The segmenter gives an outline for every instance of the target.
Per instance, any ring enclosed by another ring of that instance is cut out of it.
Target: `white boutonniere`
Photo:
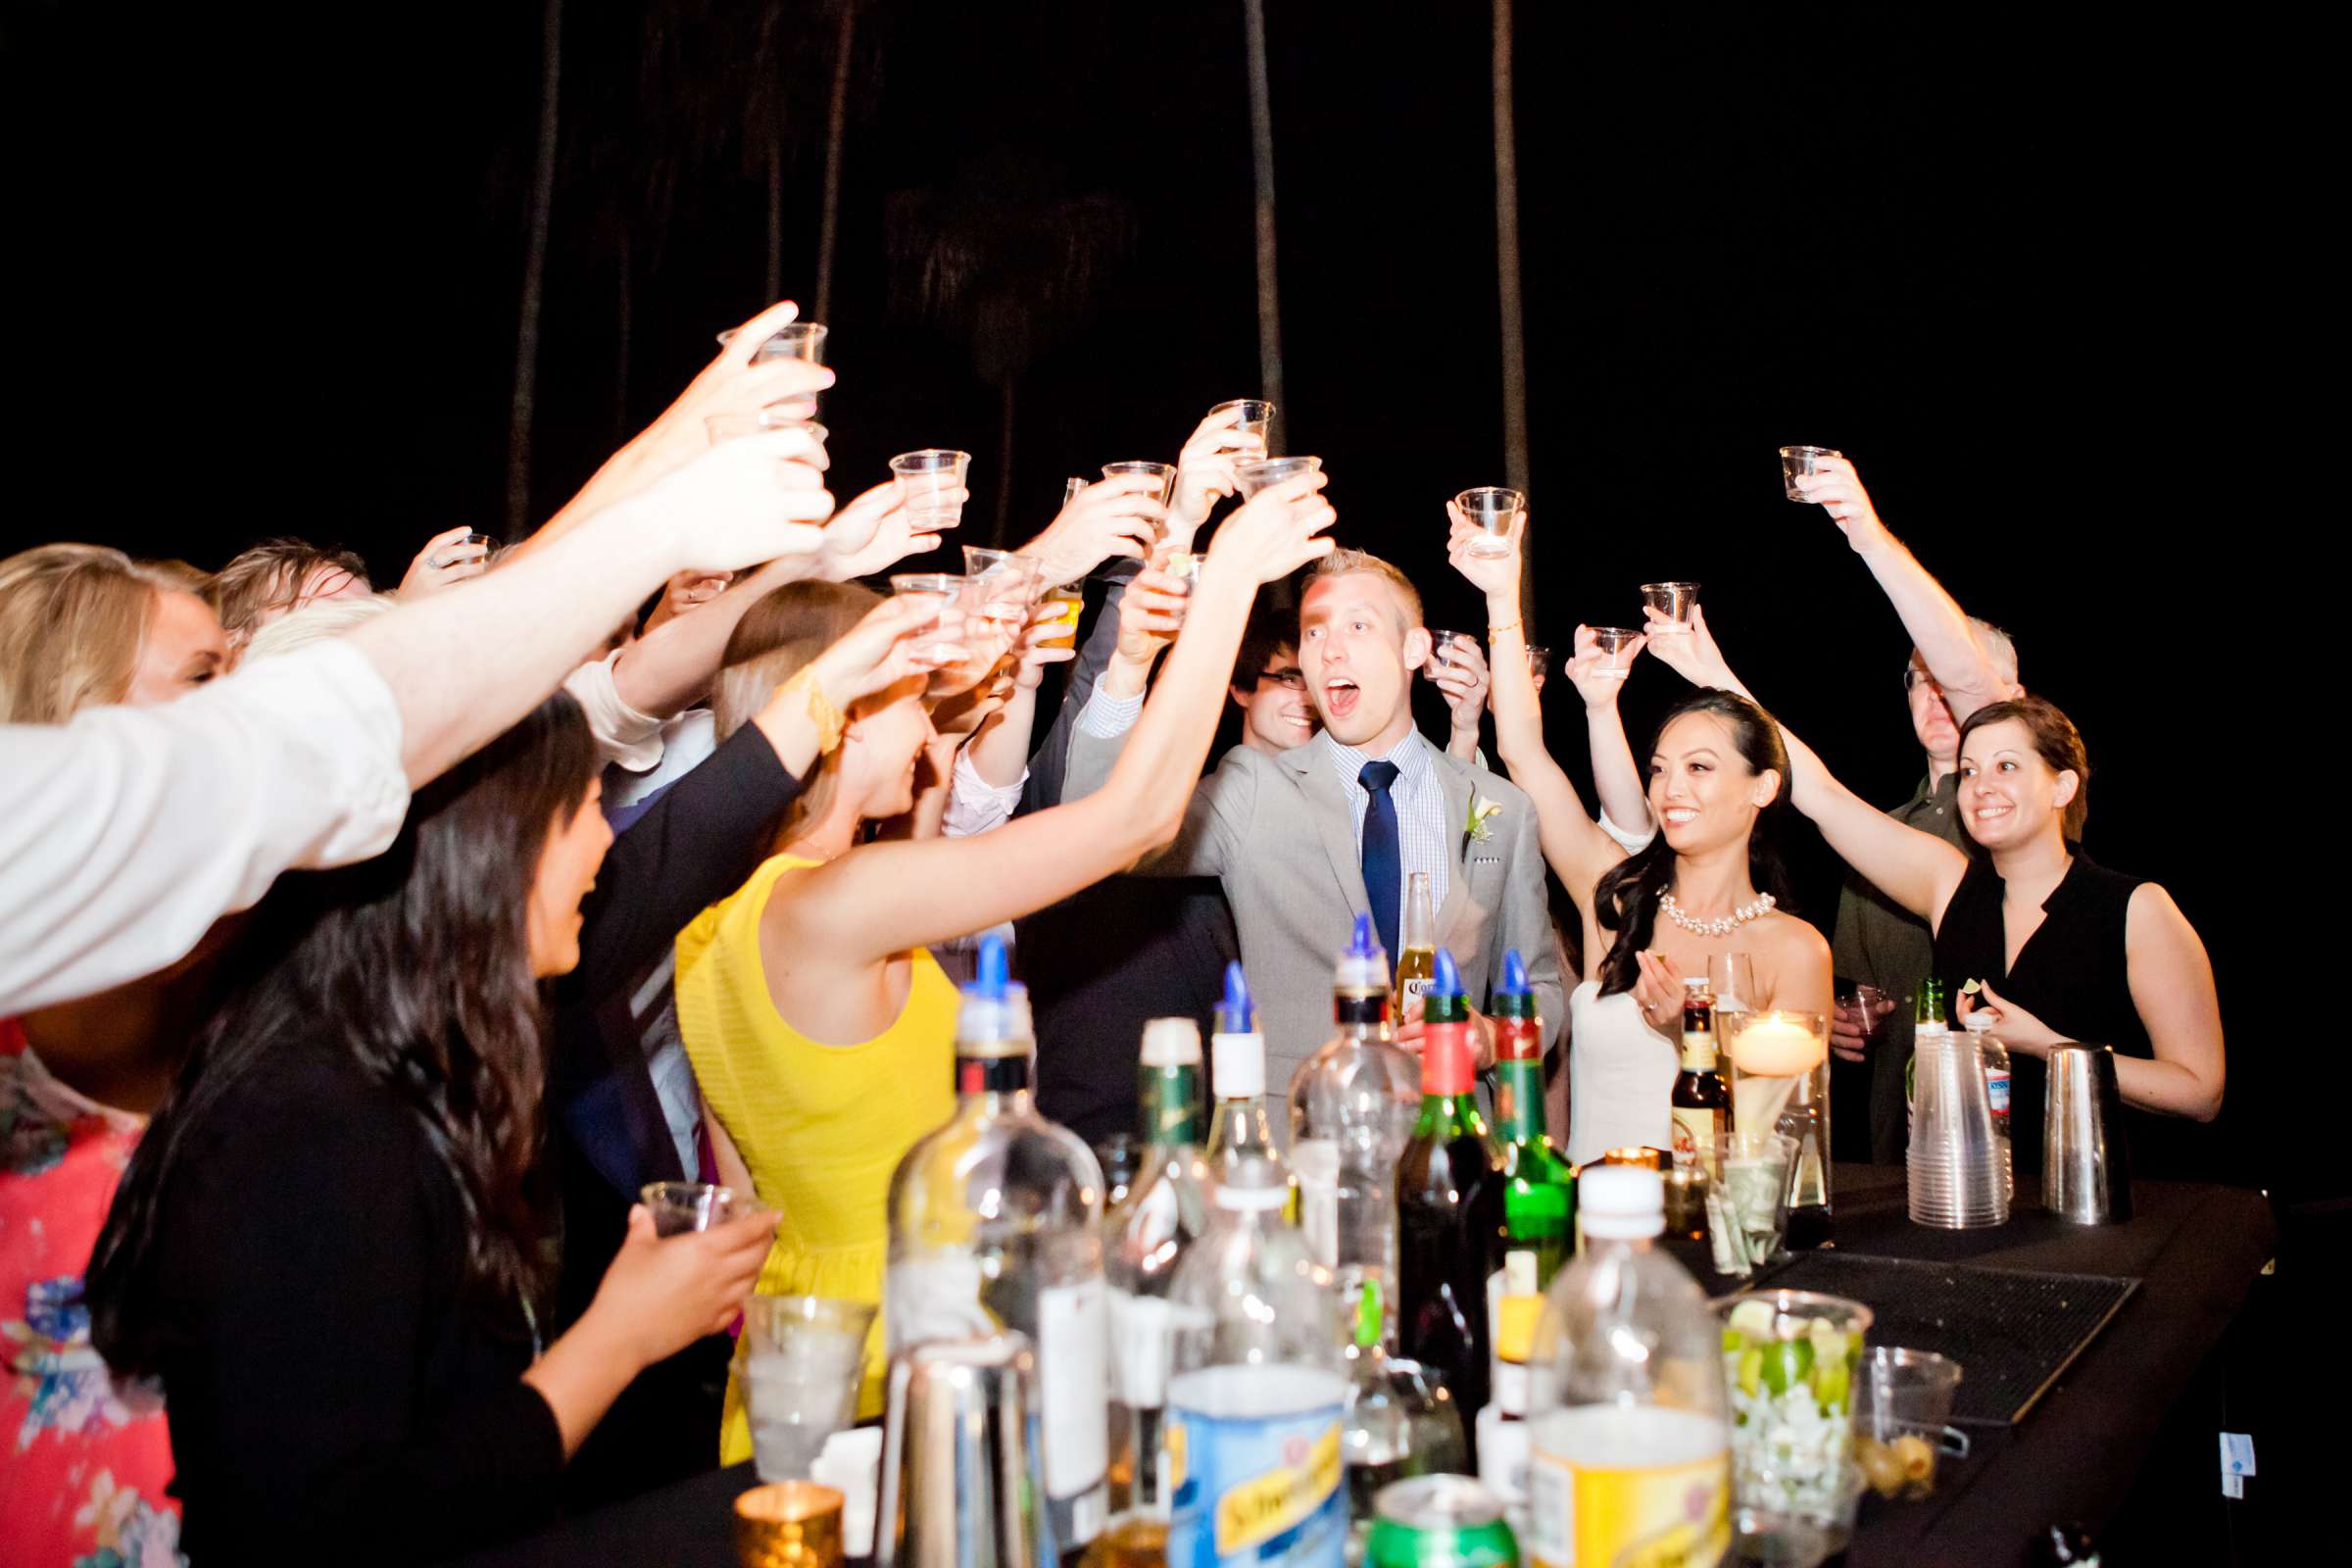
[[[1503,808],[1501,803],[1474,795],[1465,825],[1465,843],[1484,842],[1491,838],[1494,820],[1500,815]]]

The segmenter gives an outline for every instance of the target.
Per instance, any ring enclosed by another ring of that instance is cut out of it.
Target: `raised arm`
[[[1511,778],[1534,802],[1543,857],[1575,896],[1584,899],[1606,868],[1624,854],[1599,828],[1587,811],[1572,782],[1547,751],[1543,738],[1541,710],[1528,660],[1520,608],[1522,520],[1506,557],[1485,557],[1468,552],[1481,531],[1449,503],[1452,523],[1448,545],[1449,561],[1486,597],[1497,753]]]
[[[1845,862],[1902,906],[1935,926],[1968,867],[1967,854],[1942,840],[1896,821],[1854,794],[1829,771],[1820,758],[1784,723],[1779,726],[1790,760],[1791,801],[1816,826]],[[1652,656],[1696,685],[1733,691],[1755,700],[1731,669],[1706,625],[1703,607],[1693,607],[1690,623],[1679,629],[1650,611],[1648,649]]]
[[[731,570],[785,555],[816,552],[832,502],[816,469],[781,457],[796,444],[789,431],[733,441],[710,451],[653,487],[582,523],[564,538],[475,579],[385,613],[352,630],[344,640],[368,659],[393,692],[401,712],[404,761],[413,784],[422,784],[500,733],[545,697],[581,659],[673,572],[685,569]]]
[[[812,412],[814,394],[835,383],[835,371],[802,360],[783,358],[754,364],[754,355],[778,329],[797,318],[797,305],[781,300],[741,324],[721,350],[660,416],[605,463],[574,497],[514,552],[509,563],[548,547],[603,510],[645,489],[696,460],[710,444],[705,420],[721,414],[755,415],[781,405],[788,414],[797,400]],[[796,440],[805,447],[816,438],[801,430]]]
[[[1823,506],[1877,579],[1951,708],[1955,722],[1963,722],[1978,709],[2013,695],[1958,603],[1881,520],[1851,462],[1841,457],[1818,459],[1816,472],[1792,481],[1809,502]]]
[[[1271,489],[1235,514],[1220,531],[1200,570],[1182,633],[1104,788],[1080,800],[1024,817],[978,837],[868,845],[811,871],[807,896],[771,902],[767,916],[788,926],[790,940],[855,964],[989,926],[1041,908],[1108,874],[1177,832],[1221,713],[1222,697],[1256,587],[1329,552],[1332,541],[1317,536],[1335,517],[1318,494],[1323,476],[1311,474]]]
[[[1613,657],[1600,651],[1592,627],[1578,625],[1566,673],[1584,703],[1591,760],[1602,812],[1612,824],[1639,842],[1655,828],[1647,797],[1643,770],[1635,759],[1621,719],[1618,701],[1626,685],[1625,670],[1647,645],[1647,638],[1639,639]]]

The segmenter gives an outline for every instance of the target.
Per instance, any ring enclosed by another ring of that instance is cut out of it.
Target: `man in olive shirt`
[[[1817,473],[1793,480],[1808,502],[1823,505],[1877,579],[1916,645],[1903,675],[1912,726],[1925,756],[1926,776],[1914,795],[1888,814],[1966,850],[1973,849],[1958,813],[1958,726],[1978,709],[2020,694],[2015,650],[2006,632],[1970,616],[1880,520],[1850,463],[1841,457],[1820,460]],[[1933,939],[1927,925],[1854,874],[1841,895],[1833,944],[1835,971],[1839,978],[1876,987],[1885,998],[1874,1043],[1856,1006],[1839,1004],[1833,1026],[1833,1103],[1853,1104],[1848,1091],[1869,1085],[1869,1156],[1877,1163],[1900,1163],[1907,1149],[1906,1071],[1911,1054],[1915,990],[1933,966]],[[1855,1127],[1850,1111],[1835,1126]]]

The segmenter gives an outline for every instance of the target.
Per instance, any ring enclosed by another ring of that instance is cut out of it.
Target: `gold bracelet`
[[[1510,621],[1501,623],[1491,623],[1489,627],[1490,638],[1500,632],[1520,631],[1522,627],[1522,621],[1514,619]]]
[[[847,717],[824,693],[816,677],[815,664],[808,664],[776,689],[775,698],[780,700],[797,689],[805,693],[806,712],[817,731],[818,756],[828,755],[840,745],[847,723]]]

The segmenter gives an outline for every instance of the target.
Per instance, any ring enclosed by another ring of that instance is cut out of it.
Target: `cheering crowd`
[[[431,538],[395,590],[376,593],[358,558],[281,538],[211,573],[71,543],[0,559],[0,1309],[13,1378],[0,1397],[0,1558],[16,1564],[263,1562],[325,1544],[352,1560],[431,1560],[750,1452],[727,1331],[752,1291],[880,1299],[889,1177],[909,1145],[949,1117],[958,955],[1005,923],[1036,1001],[1040,1108],[1093,1140],[1129,1129],[1142,1021],[1210,1013],[1226,959],[1248,965],[1276,1087],[1327,1038],[1331,963],[1365,909],[1392,955],[1415,872],[1476,1004],[1519,951],[1551,1037],[1572,1162],[1623,1145],[1666,1146],[1684,979],[1727,952],[1749,956],[1760,1004],[1834,1012],[1840,1067],[1867,1091],[1872,1155],[1902,1158],[1910,995],[1925,975],[1971,981],[2013,1057],[2019,1168],[2034,1168],[2041,1053],[2069,1039],[2112,1044],[2146,1173],[2189,1161],[2224,1094],[2223,1029],[2202,943],[2163,889],[2082,855],[2090,765],[2074,723],[2023,685],[2009,637],[1966,613],[1886,528],[1843,458],[1793,483],[1844,532],[1915,644],[1903,681],[1925,766],[1919,792],[1889,812],[1859,800],[1744,688],[1697,607],[1614,638],[1581,626],[1559,671],[1585,710],[1596,812],[1545,747],[1544,652],[1526,646],[1518,530],[1496,543],[1456,508],[1448,564],[1485,596],[1486,635],[1435,640],[1404,569],[1336,541],[1321,471],[1246,485],[1264,439],[1225,405],[1186,437],[1169,476],[1132,471],[1085,485],[1012,557],[953,583],[865,587],[934,549],[962,495],[890,479],[837,504],[813,401],[835,372],[759,351],[795,314],[788,303],[747,321],[706,370],[537,534],[501,550],[462,528]],[[1793,807],[1853,868],[1831,941],[1791,911],[1776,846]],[[758,1193],[762,1213],[658,1239],[639,1189],[698,1178]],[[1617,717],[1628,666],[1644,652],[1693,687],[1638,754]],[[1415,728],[1415,675],[1443,693],[1447,734]],[[1048,592],[1070,587],[1095,606],[1080,642]],[[1229,706],[1242,735],[1203,772]],[[880,1412],[878,1356],[860,1409]]]

